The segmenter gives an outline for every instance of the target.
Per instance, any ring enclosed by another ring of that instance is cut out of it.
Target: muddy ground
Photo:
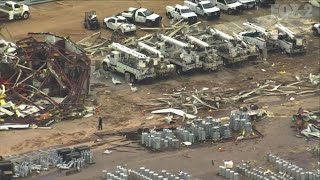
[[[104,120],[104,131],[124,128],[157,124],[163,124],[162,116],[156,116],[150,120],[145,119],[151,115],[137,104],[152,98],[159,97],[164,93],[185,87],[189,90],[195,89],[219,87],[243,90],[252,88],[264,80],[294,81],[296,75],[306,76],[310,73],[319,73],[319,56],[320,42],[318,37],[313,37],[310,32],[304,32],[309,39],[309,50],[307,54],[302,56],[289,56],[279,53],[270,54],[267,61],[256,63],[250,63],[239,68],[224,69],[211,73],[193,73],[161,80],[156,80],[152,83],[137,85],[138,91],[133,93],[127,85],[114,86],[109,80],[105,80],[106,84],[102,86],[94,85],[89,100],[97,99],[101,106],[99,114],[95,114],[93,117],[70,121],[66,121],[54,124],[52,130],[33,129],[29,130],[14,130],[0,133],[0,155],[12,155],[53,146],[69,145],[96,139],[97,117],[102,116]],[[114,153],[110,156],[100,155],[107,148],[103,146],[95,150],[96,165],[91,166],[82,173],[66,177],[55,174],[47,177],[66,179],[98,179],[103,168],[111,169],[116,165],[124,163],[131,167],[146,166],[156,170],[169,169],[173,171],[184,170],[200,178],[211,180],[216,171],[218,164],[227,159],[232,159],[238,162],[242,160],[253,160],[260,164],[264,164],[263,157],[269,151],[301,164],[305,168],[312,169],[316,168],[316,158],[306,151],[306,147],[315,146],[318,142],[295,137],[297,133],[290,126],[290,116],[295,113],[299,107],[309,110],[318,110],[320,102],[318,94],[304,96],[261,97],[257,103],[273,113],[274,117],[269,117],[256,126],[265,137],[261,139],[243,142],[236,145],[232,142],[228,143],[183,150],[182,151],[158,153],[157,154],[140,151],[133,153]],[[82,24],[84,12],[90,10],[96,10],[101,23],[103,18],[117,13],[131,6],[135,7],[140,6],[136,1],[60,1],[56,3],[49,3],[30,7],[32,15],[30,19],[25,21],[16,21],[5,24],[15,40],[26,37],[27,32],[50,32],[71,37],[75,42],[93,33],[84,29]],[[270,10],[266,7],[247,11],[241,16],[230,16],[223,13],[220,20],[210,22],[210,24],[221,24],[270,14]],[[138,1],[142,6],[152,9],[164,16],[164,9],[166,5],[173,5],[182,1],[164,0],[150,1]],[[241,104],[223,104],[220,111],[203,111],[203,115],[218,117],[228,116],[230,110]],[[111,33],[106,30],[101,30],[104,36],[108,37]],[[218,152],[218,147],[223,147],[226,152]],[[137,32],[138,37],[143,35],[147,32]],[[168,25],[168,19],[164,17],[164,23]],[[295,101],[287,101],[291,97],[295,97]],[[211,160],[216,162],[215,166],[211,166]],[[183,154],[188,154],[189,158],[184,157]]]

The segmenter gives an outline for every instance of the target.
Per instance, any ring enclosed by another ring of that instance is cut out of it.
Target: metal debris
[[[84,116],[88,111],[83,106],[81,100],[89,93],[90,75],[90,59],[85,55],[84,51],[69,39],[64,37],[49,33],[28,33],[29,37],[20,40],[16,42],[16,50],[11,54],[9,63],[0,63],[1,72],[0,79],[1,88],[0,93],[0,117],[6,120],[2,123],[11,123],[34,124],[43,126],[53,119],[57,120],[61,120]]]

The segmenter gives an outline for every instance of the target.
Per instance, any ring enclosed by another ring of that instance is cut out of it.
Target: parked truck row
[[[182,31],[174,37],[159,33],[155,33],[152,38],[147,40],[138,42],[128,47],[120,44],[114,43],[110,47],[114,50],[102,61],[103,70],[111,71],[124,74],[128,82],[140,81],[145,79],[169,76],[175,73],[180,74],[190,71],[198,70],[199,71],[213,71],[217,70],[222,66],[228,67],[249,61],[253,61],[262,58],[266,58],[267,52],[276,49],[281,50],[289,54],[306,53],[306,40],[298,34],[290,30],[281,24],[276,24],[272,31],[251,23],[245,23],[243,24],[250,29],[230,35],[217,29],[208,26],[202,29],[198,27],[193,30],[186,32]],[[319,24],[314,24],[312,29],[319,28]]]
[[[170,19],[174,19],[178,21],[182,20],[191,24],[197,22],[199,16],[203,17],[206,20],[217,19],[221,16],[221,11],[224,11],[229,14],[234,14],[241,13],[245,9],[252,8],[256,7],[257,4],[262,5],[262,4],[267,5],[271,4],[275,2],[275,0],[209,0],[185,0],[183,5],[176,4],[175,6],[166,6],[165,12],[166,16]],[[131,34],[136,32],[136,25],[138,24],[150,27],[157,27],[162,25],[162,16],[161,16],[146,8],[139,7],[139,8],[130,7],[129,9],[118,14],[110,17],[105,18],[103,21],[103,27],[115,31],[119,31],[124,34],[131,33]],[[85,16],[85,28],[93,30],[100,28],[100,25],[95,12],[87,12]],[[90,17],[89,14],[94,14]]]

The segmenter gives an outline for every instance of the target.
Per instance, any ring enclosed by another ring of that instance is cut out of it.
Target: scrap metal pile
[[[47,126],[54,121],[68,119],[82,116],[88,111],[93,111],[83,107],[81,100],[89,92],[90,64],[90,60],[80,48],[67,38],[48,33],[29,33],[29,37],[16,42],[16,50],[2,56],[4,57],[0,65],[1,70],[0,81],[1,86],[0,109],[0,124],[7,123],[1,127],[7,129],[13,127],[11,123],[28,124],[34,124],[40,126]]]
[[[294,124],[294,126],[298,132],[302,135],[306,136],[308,138],[314,138],[320,140],[320,111],[309,112],[304,110],[301,108],[299,108],[297,114],[293,115],[292,117],[292,121]]]

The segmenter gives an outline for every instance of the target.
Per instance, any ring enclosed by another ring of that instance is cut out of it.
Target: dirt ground
[[[150,120],[145,119],[151,115],[143,112],[142,108],[136,105],[148,99],[158,97],[167,92],[184,87],[190,90],[195,88],[199,89],[204,88],[222,87],[242,90],[254,87],[265,79],[285,81],[293,81],[296,75],[306,76],[310,73],[316,73],[320,72],[319,57],[320,41],[318,37],[313,37],[310,32],[305,32],[309,38],[310,49],[306,55],[291,57],[281,53],[270,54],[267,61],[238,68],[228,69],[223,69],[218,72],[189,74],[156,81],[150,84],[137,85],[139,90],[133,94],[127,85],[114,86],[111,82],[103,86],[94,86],[89,100],[97,99],[101,106],[100,112],[92,117],[70,121],[66,121],[54,124],[52,130],[31,129],[27,130],[13,130],[0,132],[0,155],[4,156],[22,153],[49,147],[73,144],[85,141],[92,141],[97,138],[94,134],[97,127],[97,120],[100,115],[104,120],[104,131],[124,128],[157,124],[162,124],[161,116],[156,116]],[[63,177],[53,174],[54,179],[99,179],[102,168],[112,169],[116,165],[124,163],[131,167],[147,166],[156,170],[165,168],[174,171],[185,170],[198,177],[209,180],[216,173],[217,165],[211,166],[211,160],[218,162],[228,159],[232,159],[237,162],[244,160],[254,160],[259,164],[263,164],[263,156],[270,151],[296,162],[300,163],[303,167],[311,169],[316,167],[316,159],[306,152],[306,148],[317,144],[316,141],[306,141],[302,138],[295,137],[296,132],[290,127],[290,116],[295,113],[299,107],[309,110],[318,110],[320,105],[319,95],[293,96],[296,100],[288,102],[289,97],[260,97],[258,104],[273,113],[274,117],[268,118],[258,125],[258,129],[266,136],[262,139],[243,142],[237,145],[233,143],[220,144],[213,146],[166,153],[159,153],[155,154],[142,151],[135,153],[115,153],[110,156],[101,156],[104,147],[95,150],[96,160],[96,165],[89,167],[85,172],[67,177]],[[147,1],[122,1],[62,1],[38,5],[30,7],[32,15],[30,19],[25,21],[16,21],[5,24],[15,40],[26,37],[27,32],[50,32],[65,36],[70,36],[72,40],[79,40],[93,33],[84,29],[82,24],[84,12],[90,10],[96,10],[101,23],[103,18],[125,10],[130,6],[135,7],[141,6],[149,8],[162,15],[166,25],[168,21],[164,14],[165,5],[173,5],[182,1],[167,0]],[[227,22],[235,22],[239,19],[269,15],[271,11],[265,7],[254,10],[246,11],[240,16],[230,16],[223,13],[220,20],[210,22],[210,24],[221,24]],[[223,104],[221,111],[201,112],[208,116],[221,117],[228,115],[231,109],[240,104]],[[106,30],[100,30],[107,38],[111,33]],[[221,153],[217,151],[217,147],[223,147],[226,151]],[[182,156],[187,153],[191,159]],[[138,32],[139,36],[147,32]],[[285,70],[286,74],[278,73]]]

